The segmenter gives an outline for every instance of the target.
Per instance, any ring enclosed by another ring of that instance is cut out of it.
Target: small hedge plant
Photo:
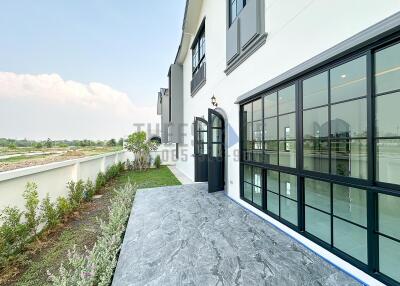
[[[157,155],[155,159],[154,164],[155,168],[160,169],[161,165],[161,160],[160,155]]]

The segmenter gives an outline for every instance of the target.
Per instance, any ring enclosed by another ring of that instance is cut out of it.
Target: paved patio
[[[247,285],[360,285],[357,281],[325,261],[257,216],[247,211],[229,199],[223,193],[207,194],[207,184],[186,185],[141,190],[137,193],[114,278],[113,286],[126,285]]]

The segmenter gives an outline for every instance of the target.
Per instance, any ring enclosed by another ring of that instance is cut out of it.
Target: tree
[[[111,139],[107,142],[107,146],[111,147],[115,147],[117,144],[115,139]]]
[[[150,165],[150,152],[158,149],[158,145],[151,141],[147,139],[146,133],[143,131],[135,132],[128,136],[128,139],[124,142],[126,143],[125,148],[134,154],[134,168],[140,171],[147,170]]]
[[[123,146],[124,141],[123,138],[120,138],[118,142],[118,146]]]
[[[46,146],[46,148],[51,148],[53,145],[53,143],[50,138],[48,138],[45,144]]]

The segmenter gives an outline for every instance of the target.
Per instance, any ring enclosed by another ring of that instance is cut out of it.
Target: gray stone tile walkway
[[[247,285],[360,285],[359,283],[266,222],[238,205],[222,193],[208,194],[206,184],[187,185],[140,190],[136,196],[113,282],[113,286],[130,285]]]

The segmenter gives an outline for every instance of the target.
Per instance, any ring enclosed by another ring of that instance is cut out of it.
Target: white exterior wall
[[[239,135],[239,106],[234,103],[237,97],[245,93],[292,68],[395,13],[400,11],[400,0],[384,0],[380,1],[372,0],[337,0],[333,1],[323,0],[314,1],[306,0],[265,0],[265,30],[268,35],[265,44],[247,59],[229,75],[225,75],[226,63],[226,30],[227,14],[226,1],[203,0],[200,14],[196,26],[190,28],[193,32],[190,45],[204,17],[206,17],[205,27],[206,47],[206,84],[192,97],[190,93],[190,82],[192,78],[191,53],[189,49],[183,64],[184,90],[184,122],[186,126],[184,142],[186,146],[180,146],[180,152],[184,153],[177,162],[177,168],[194,181],[194,169],[192,124],[195,116],[208,119],[208,108],[213,108],[211,104],[211,98],[214,94],[220,107],[227,115],[227,122],[233,129],[237,136]],[[226,190],[227,195],[247,208],[276,224],[298,240],[310,247],[335,264],[366,282],[376,285],[381,284],[356,268],[293,231],[242,201],[240,199],[239,165],[238,158],[239,142],[224,151],[228,157],[226,169]],[[226,127],[226,138],[232,136]]]

